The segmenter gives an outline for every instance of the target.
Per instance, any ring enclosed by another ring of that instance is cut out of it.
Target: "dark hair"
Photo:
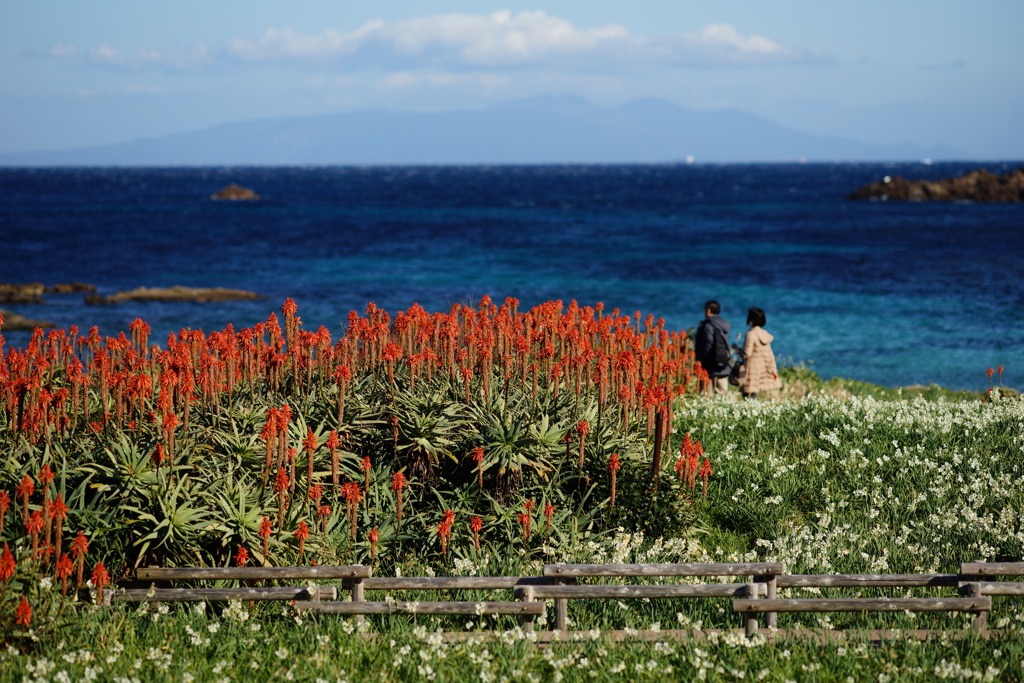
[[[705,311],[707,311],[714,315],[718,315],[721,310],[720,304],[715,300],[710,300],[705,303]]]
[[[766,316],[763,310],[757,307],[753,307],[748,310],[747,323],[753,326],[763,327],[766,323]]]

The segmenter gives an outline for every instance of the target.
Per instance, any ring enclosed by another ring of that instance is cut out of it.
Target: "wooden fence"
[[[536,618],[546,613],[545,601],[554,600],[556,631],[568,632],[568,600],[639,599],[649,598],[688,599],[731,598],[733,611],[742,615],[745,634],[751,635],[759,631],[758,616],[764,614],[767,627],[775,628],[779,612],[966,612],[974,615],[973,630],[985,634],[987,613],[992,609],[992,596],[1024,596],[1024,581],[998,581],[998,577],[1024,577],[1024,562],[999,563],[963,562],[959,574],[876,574],[788,575],[782,563],[649,564],[545,564],[541,577],[373,577],[369,566],[205,568],[148,568],[137,570],[137,580],[154,582],[147,588],[117,589],[109,593],[108,600],[142,602],[256,600],[294,601],[299,612],[352,615],[361,620],[366,615],[408,614],[425,615],[516,615],[526,630],[533,630]],[[778,599],[779,588],[956,588],[963,597],[865,597]],[[405,591],[481,591],[512,591],[512,600],[494,601],[452,600],[424,601],[398,601],[390,594]],[[705,579],[699,583],[606,584],[580,583],[580,579],[658,579],[677,577]],[[199,582],[245,581],[251,585],[239,587],[170,587],[165,584],[182,581]],[[294,586],[252,586],[261,581],[304,582]],[[366,591],[385,593],[384,600],[367,600]],[[341,586],[321,585],[321,581],[340,581]],[[345,602],[337,598],[346,592],[351,598]],[[736,577],[743,581],[724,581]]]

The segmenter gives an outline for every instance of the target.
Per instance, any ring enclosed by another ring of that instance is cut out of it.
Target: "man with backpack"
[[[729,363],[730,351],[728,339],[731,328],[730,323],[719,316],[721,309],[720,304],[715,300],[710,300],[705,303],[704,318],[698,326],[695,351],[696,359],[707,372],[710,378],[714,395],[725,395],[728,391]]]

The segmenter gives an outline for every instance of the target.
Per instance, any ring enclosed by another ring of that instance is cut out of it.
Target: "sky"
[[[947,145],[980,159],[1024,159],[1024,2],[1017,0],[863,0],[848,2],[813,0],[536,0],[529,4],[515,2],[378,0],[370,4],[338,0],[174,0],[1,0],[0,5],[0,153],[85,147],[194,130],[241,121],[374,109],[429,111],[476,109],[504,101],[537,96],[577,95],[604,107],[653,96],[694,110],[741,109],[805,133],[852,138],[875,144]]]

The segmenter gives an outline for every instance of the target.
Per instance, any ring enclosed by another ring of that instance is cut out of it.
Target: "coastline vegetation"
[[[431,680],[926,680],[1018,680],[1024,677],[1024,611],[1012,598],[999,598],[989,624],[1004,635],[987,641],[971,635],[967,617],[946,615],[779,615],[780,628],[848,629],[843,642],[749,639],[727,632],[692,643],[628,640],[633,630],[733,629],[740,623],[726,601],[573,601],[570,628],[585,632],[584,640],[539,647],[509,619],[371,617],[361,626],[343,618],[301,617],[281,605],[95,607],[103,583],[125,581],[142,564],[222,566],[238,562],[242,547],[253,563],[373,563],[375,575],[538,575],[544,563],[783,561],[791,572],[955,572],[961,560],[1019,560],[1024,554],[1024,400],[999,391],[981,395],[932,387],[899,390],[819,377],[802,366],[782,369],[784,390],[776,400],[741,402],[707,398],[686,337],[651,318],[552,302],[522,314],[511,300],[433,315],[414,308],[392,317],[370,305],[365,317],[353,314],[344,338],[304,331],[291,302],[257,330],[175,334],[164,348],[151,344],[143,321],[133,323],[131,339],[59,331],[35,336],[27,349],[7,349],[0,367],[0,534],[10,560],[0,560],[0,680],[230,680],[244,678]],[[871,644],[865,629],[943,629],[944,637],[923,644],[909,637]],[[671,427],[655,491],[649,469],[658,412],[668,413]],[[468,634],[450,643],[435,632],[442,629]],[[626,632],[627,642],[612,642],[612,629]]]

